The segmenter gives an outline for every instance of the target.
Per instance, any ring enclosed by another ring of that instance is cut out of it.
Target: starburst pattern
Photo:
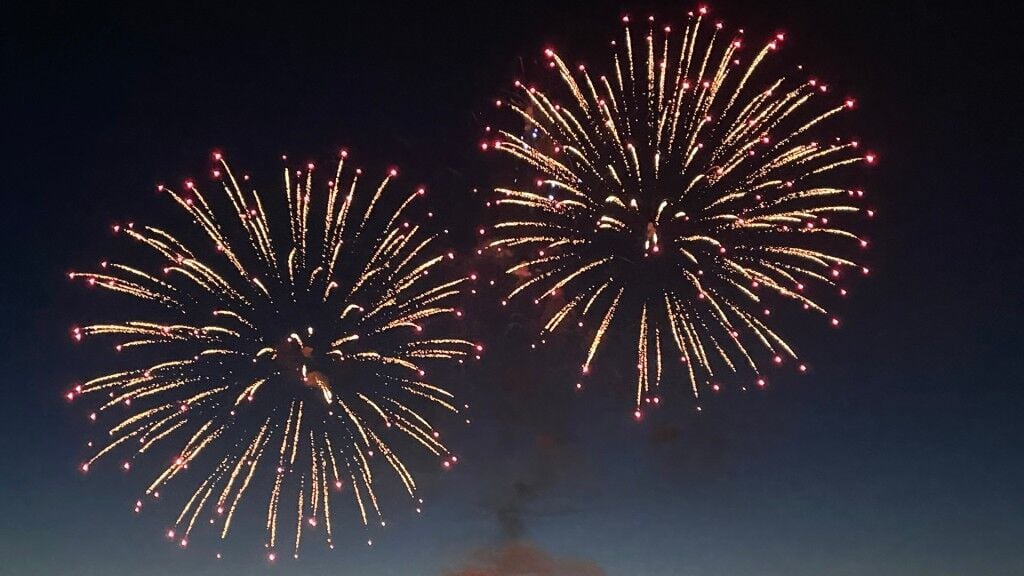
[[[796,351],[776,330],[772,309],[797,307],[823,315],[835,327],[840,321],[825,308],[829,292],[847,293],[839,283],[850,272],[868,273],[851,255],[868,241],[851,230],[858,216],[874,214],[858,204],[864,193],[845,184],[852,165],[875,162],[874,154],[861,152],[857,142],[832,136],[826,129],[854,100],[833,97],[826,85],[798,70],[778,73],[769,62],[784,40],[780,33],[748,54],[742,32],[728,33],[701,8],[691,13],[685,28],[658,27],[652,17],[639,35],[626,17],[624,41],[612,43],[614,56],[609,74],[594,76],[585,65],[571,66],[554,49],[545,50],[545,62],[557,77],[549,89],[516,80],[513,97],[496,105],[511,112],[480,146],[511,158],[520,170],[515,182],[495,189],[497,218],[488,247],[521,255],[507,271],[516,281],[507,299],[526,297],[548,310],[541,337],[573,322],[590,332],[581,371],[586,375],[611,334],[633,334],[636,364],[635,417],[640,418],[643,405],[660,403],[658,388],[665,377],[668,359],[678,358],[693,395],[718,390],[733,374],[751,373],[750,380],[732,378],[741,385],[765,385],[764,366],[798,359]]]
[[[397,451],[399,444],[416,445],[436,456],[444,469],[456,462],[431,420],[434,411],[462,411],[451,392],[428,379],[425,366],[433,362],[461,362],[480,355],[481,346],[448,334],[461,313],[454,303],[468,279],[446,273],[453,254],[438,251],[438,240],[408,215],[426,191],[419,189],[406,196],[390,192],[397,170],[367,187],[360,169],[347,168],[344,151],[327,186],[315,186],[313,164],[302,170],[284,169],[283,194],[266,197],[253,189],[247,175],[238,178],[218,153],[213,176],[220,190],[207,194],[189,180],[181,192],[159,187],[193,222],[177,231],[132,223],[113,230],[137,244],[135,264],[103,262],[97,272],[70,272],[70,278],[129,298],[124,314],[136,319],[91,324],[71,329],[76,341],[95,336],[114,338],[123,368],[77,385],[67,396],[99,400],[92,421],[110,421],[105,440],[81,466],[86,472],[101,458],[119,455],[125,471],[151,452],[171,456],[146,488],[136,510],[171,484],[192,486],[167,536],[185,546],[197,525],[212,524],[221,538],[228,536],[237,509],[246,501],[265,511],[268,557],[276,559],[282,530],[288,530],[296,557],[305,533],[318,531],[332,548],[338,494],[354,501],[361,523],[384,522],[375,484],[381,470],[391,469],[420,511],[414,476]]]

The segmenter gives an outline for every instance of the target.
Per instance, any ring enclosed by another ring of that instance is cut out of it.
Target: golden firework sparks
[[[436,456],[445,470],[456,461],[429,418],[437,410],[460,412],[452,393],[426,377],[426,364],[479,357],[482,346],[444,333],[461,313],[454,303],[469,279],[448,274],[436,238],[408,217],[409,208],[426,193],[421,187],[406,197],[389,192],[398,171],[391,169],[365,199],[359,182],[363,170],[346,168],[347,152],[343,152],[331,179],[321,191],[314,191],[314,166],[284,171],[283,197],[266,199],[250,185],[248,175],[238,178],[218,152],[213,176],[220,190],[209,194],[189,180],[181,192],[159,186],[195,223],[179,233],[151,226],[117,225],[113,230],[141,246],[139,260],[156,266],[102,262],[97,272],[71,272],[68,277],[133,298],[139,319],[91,324],[71,329],[74,340],[95,336],[115,337],[126,368],[88,380],[67,393],[70,400],[82,395],[100,402],[90,420],[109,413],[106,439],[80,467],[87,472],[99,458],[121,452],[125,471],[148,450],[174,454],[144,491],[153,498],[174,479],[193,486],[167,536],[184,546],[206,517],[225,538],[242,501],[265,497],[268,558],[276,559],[281,529],[293,528],[293,554],[297,556],[304,531],[318,531],[333,549],[332,499],[348,491],[363,524],[383,520],[372,462],[383,460],[420,510],[415,479],[396,449],[405,439]],[[270,217],[277,210],[288,213],[287,223]]]
[[[492,131],[480,147],[507,155],[520,169],[515,181],[496,188],[498,217],[487,248],[517,254],[519,262],[507,270],[517,281],[506,299],[527,298],[549,310],[541,338],[573,321],[591,330],[582,371],[586,375],[612,331],[635,334],[636,384],[634,415],[640,419],[644,405],[660,403],[659,389],[669,357],[678,357],[693,395],[720,390],[720,380],[741,372],[752,374],[749,382],[764,386],[763,365],[798,359],[794,350],[769,321],[774,306],[797,307],[823,315],[832,327],[840,323],[822,303],[831,291],[847,294],[839,282],[852,271],[868,273],[849,253],[867,246],[867,240],[850,231],[856,216],[874,214],[859,205],[864,192],[842,185],[847,167],[876,161],[874,154],[861,152],[857,142],[830,136],[826,129],[840,113],[854,107],[853,99],[834,98],[826,85],[798,70],[781,73],[768,64],[785,39],[781,33],[748,51],[741,31],[729,34],[701,8],[691,13],[682,30],[656,25],[652,16],[637,33],[626,16],[624,40],[614,42],[610,74],[594,76],[585,65],[571,65],[553,49],[544,50],[545,62],[557,78],[549,90],[516,80],[513,97],[495,104],[513,117]]]

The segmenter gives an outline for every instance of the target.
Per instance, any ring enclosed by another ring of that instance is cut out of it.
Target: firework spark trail
[[[436,361],[461,362],[480,355],[480,345],[443,333],[427,336],[434,321],[461,315],[454,302],[470,280],[447,274],[435,238],[407,219],[406,210],[426,193],[423,189],[395,199],[387,188],[398,172],[391,169],[366,203],[356,189],[362,170],[345,168],[345,151],[323,194],[313,190],[313,164],[304,171],[285,170],[282,209],[287,205],[288,229],[269,217],[276,207],[250,186],[248,175],[239,180],[219,153],[213,174],[221,193],[206,193],[189,180],[183,193],[159,186],[191,219],[196,227],[182,233],[131,224],[113,228],[142,247],[143,256],[160,263],[155,275],[133,265],[103,262],[98,272],[71,272],[68,277],[136,299],[141,319],[85,325],[71,329],[74,340],[95,336],[116,337],[127,368],[83,382],[66,395],[100,400],[90,419],[110,418],[107,438],[81,466],[87,472],[99,458],[122,452],[126,471],[141,454],[159,447],[173,455],[144,493],[153,498],[177,476],[199,473],[168,537],[186,546],[200,516],[208,515],[223,539],[228,535],[237,509],[245,499],[265,497],[268,558],[275,559],[280,530],[294,526],[294,553],[297,557],[303,532],[323,524],[325,541],[332,549],[332,501],[347,484],[364,525],[374,516],[384,525],[371,462],[383,458],[420,510],[414,477],[392,445],[405,438],[439,458],[445,470],[456,461],[428,417],[436,410],[460,412],[452,393],[426,379],[425,364]]]
[[[518,281],[505,300],[523,296],[538,304],[565,296],[549,316],[541,337],[573,319],[592,330],[582,372],[586,375],[610,332],[636,334],[636,418],[645,404],[658,404],[666,357],[674,349],[695,396],[720,389],[720,378],[748,370],[759,387],[765,385],[764,366],[797,359],[796,353],[768,321],[774,304],[789,302],[826,317],[833,327],[840,323],[821,302],[830,290],[847,295],[839,281],[852,270],[868,274],[849,254],[868,242],[850,230],[856,217],[874,214],[858,204],[864,192],[843,186],[845,167],[876,161],[873,154],[859,152],[858,143],[822,133],[838,113],[853,108],[853,100],[832,99],[825,84],[769,70],[768,62],[784,41],[781,33],[746,55],[742,31],[730,36],[701,9],[689,13],[688,24],[680,31],[648,21],[641,36],[626,16],[624,42],[613,42],[613,75],[594,77],[584,65],[571,68],[555,50],[545,49],[546,64],[557,77],[550,90],[517,81],[513,97],[495,104],[512,115],[503,128],[488,129],[482,150],[496,150],[512,159],[533,186],[512,183],[495,189],[498,217],[487,248],[516,255],[520,263],[506,271]]]

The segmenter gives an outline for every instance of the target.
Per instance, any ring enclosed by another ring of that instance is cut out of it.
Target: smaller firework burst
[[[874,215],[860,203],[864,192],[850,185],[849,168],[876,160],[853,140],[837,138],[826,129],[839,114],[854,107],[853,99],[835,98],[826,85],[798,70],[776,71],[768,64],[785,39],[781,33],[748,50],[742,31],[729,33],[701,7],[678,29],[648,19],[639,35],[626,17],[624,40],[612,42],[614,56],[607,75],[594,75],[586,65],[571,65],[553,49],[545,49],[545,62],[557,78],[550,87],[516,81],[514,95],[495,104],[508,115],[480,146],[510,158],[520,170],[517,179],[495,189],[497,218],[488,247],[517,253],[517,262],[506,270],[516,281],[507,299],[524,298],[547,308],[541,337],[571,324],[589,334],[581,372],[587,375],[610,333],[631,335],[635,365],[634,417],[641,418],[643,406],[661,403],[659,388],[670,362],[678,364],[694,396],[732,384],[739,388],[764,385],[766,366],[789,362],[802,372],[808,368],[777,330],[773,309],[801,308],[821,315],[828,326],[840,325],[825,303],[831,295],[845,295],[844,277],[868,272],[854,254],[869,242],[854,231],[858,217]]]

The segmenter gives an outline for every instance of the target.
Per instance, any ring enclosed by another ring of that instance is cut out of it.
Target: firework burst
[[[68,393],[69,400],[82,396],[100,401],[90,420],[110,421],[105,440],[81,466],[87,472],[100,458],[119,456],[125,471],[149,452],[162,454],[165,463],[136,504],[136,511],[173,481],[192,486],[168,535],[185,547],[195,527],[212,524],[221,538],[228,536],[239,504],[250,500],[265,512],[268,558],[277,558],[281,530],[288,530],[296,557],[305,532],[317,531],[333,547],[332,508],[338,509],[338,493],[353,501],[363,524],[383,519],[374,483],[381,469],[391,469],[420,510],[414,477],[396,450],[395,442],[419,445],[448,469],[456,462],[429,418],[436,410],[460,412],[452,393],[427,379],[426,364],[479,357],[480,345],[444,334],[446,318],[461,316],[454,303],[468,279],[444,274],[452,253],[439,253],[436,239],[406,215],[425,192],[421,188],[406,196],[389,192],[397,170],[368,185],[360,182],[363,171],[346,167],[347,153],[343,152],[331,179],[322,190],[314,190],[314,165],[298,171],[285,168],[283,194],[266,197],[253,190],[247,175],[238,178],[218,153],[213,176],[220,191],[205,193],[189,181],[181,192],[159,186],[193,221],[181,232],[130,223],[113,229],[139,246],[137,257],[148,265],[103,262],[97,272],[70,272],[69,278],[131,298],[141,318],[72,328],[74,340],[97,336],[114,338],[124,368],[86,381]],[[286,212],[287,222],[270,216]]]
[[[874,214],[858,205],[863,193],[841,184],[851,166],[875,161],[874,154],[860,152],[857,141],[835,138],[824,129],[854,101],[831,96],[826,85],[797,70],[773,73],[769,62],[784,40],[781,33],[751,51],[744,48],[743,32],[727,33],[701,9],[689,14],[688,24],[679,31],[647,21],[639,35],[626,17],[624,41],[612,43],[614,56],[609,74],[594,76],[584,65],[570,66],[555,50],[545,50],[545,63],[558,78],[549,91],[517,80],[512,98],[495,104],[513,116],[480,146],[506,155],[522,168],[514,184],[496,188],[498,220],[488,247],[521,255],[507,272],[517,280],[507,299],[528,298],[548,309],[541,337],[572,323],[591,330],[581,373],[586,374],[611,333],[631,335],[636,363],[635,418],[645,405],[660,403],[659,389],[669,360],[680,363],[693,395],[719,390],[722,380],[739,373],[738,386],[765,385],[764,366],[797,360],[797,353],[774,328],[773,308],[800,308],[822,315],[829,326],[840,324],[822,302],[830,293],[847,294],[839,282],[851,272],[868,273],[850,255],[868,242],[850,230],[857,217]]]

